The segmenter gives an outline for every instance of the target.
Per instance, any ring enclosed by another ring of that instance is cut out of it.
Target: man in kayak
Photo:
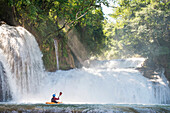
[[[52,96],[53,96],[51,100],[51,102],[58,103],[57,100],[59,100],[59,96],[58,98],[54,97],[57,95],[53,94]]]

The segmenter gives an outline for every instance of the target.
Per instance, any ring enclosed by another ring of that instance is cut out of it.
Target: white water
[[[57,68],[57,70],[59,70],[59,66],[58,53],[58,44],[57,40],[54,39],[54,43],[56,56]]]
[[[41,81],[44,75],[43,64],[41,59],[42,55],[39,48],[34,36],[22,27],[12,27],[7,25],[3,25],[1,26],[0,27],[0,60],[2,64],[5,69],[6,75],[9,82],[10,89],[12,94],[11,94],[14,100],[18,100],[26,97],[27,95],[37,93],[40,85],[41,85]]]
[[[134,58],[132,59],[125,59],[106,61],[99,61],[94,63],[89,67],[91,68],[74,69],[69,71],[58,71],[54,73],[49,73],[50,76],[47,79],[47,81],[51,81],[50,83],[46,84],[46,90],[48,87],[48,91],[49,91],[47,95],[55,91],[57,92],[61,91],[64,93],[62,99],[64,101],[67,103],[90,103],[94,104],[103,103],[121,103],[126,104],[130,103],[147,104],[157,104],[166,103],[170,98],[170,90],[168,86],[167,79],[165,83],[160,77],[160,81],[165,84],[159,84],[155,85],[148,79],[142,76],[141,73],[136,70],[135,71],[135,67],[139,67],[142,63],[145,60],[141,58]]]
[[[11,94],[15,102],[20,103],[20,102],[33,103],[43,103],[47,101],[50,101],[52,94],[56,92],[57,94],[62,90],[63,94],[59,100],[65,103],[93,103],[97,104],[106,103],[119,103],[152,104],[156,104],[167,103],[170,99],[170,90],[168,86],[168,83],[162,72],[162,76],[156,81],[157,83],[155,84],[150,80],[142,76],[143,75],[134,68],[136,67],[140,67],[144,60],[143,58],[123,59],[114,60],[106,61],[93,61],[89,67],[80,69],[74,69],[67,71],[62,71],[60,70],[52,73],[48,73],[43,71],[43,64],[41,58],[42,56],[34,37],[27,31],[21,27],[11,27],[6,25],[0,26],[0,59],[6,72],[9,83]]]
[[[0,86],[2,90],[0,90],[1,91],[0,96],[4,97],[2,98],[0,98],[0,101],[8,101],[10,96],[10,90],[8,80],[7,79],[5,71],[4,73],[4,68],[1,61],[0,62]]]

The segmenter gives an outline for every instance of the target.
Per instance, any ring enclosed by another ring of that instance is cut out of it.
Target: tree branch
[[[90,6],[94,6],[93,3],[95,0],[93,0],[90,5],[89,4],[89,9],[86,10],[85,13],[84,13],[78,17],[78,14],[86,8],[88,7],[88,6],[85,7],[80,10],[76,13],[76,19],[68,23],[69,22],[64,23],[64,25],[58,30],[56,31],[59,31],[63,29],[63,27],[64,29],[66,25],[70,25],[74,23],[76,21],[80,19],[87,14],[87,12],[91,9],[93,8]]]

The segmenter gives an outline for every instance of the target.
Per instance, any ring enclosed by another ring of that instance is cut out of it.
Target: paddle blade
[[[60,92],[59,95],[60,97],[62,94],[62,92]]]

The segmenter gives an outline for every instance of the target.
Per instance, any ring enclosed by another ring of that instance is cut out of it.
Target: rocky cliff
[[[75,68],[74,58],[75,59],[78,57],[74,57],[73,59],[73,53],[70,47],[68,46],[67,41],[67,36],[64,32],[56,33],[55,35],[51,36],[48,37],[49,31],[52,31],[50,30],[55,29],[50,22],[51,21],[44,22],[47,23],[43,26],[35,27],[35,25],[29,23],[29,20],[25,20],[21,18],[18,15],[14,14],[15,11],[16,10],[11,7],[9,7],[7,3],[3,1],[0,1],[0,9],[2,9],[0,12],[0,18],[1,24],[3,24],[5,23],[9,25],[16,26],[21,26],[25,28],[35,36],[41,50],[43,54],[43,59],[45,67],[47,71],[54,71],[57,69],[56,64],[56,58],[55,53],[54,42],[51,40],[55,39],[58,41],[59,45],[59,54],[59,59],[60,69],[68,69]]]
[[[157,77],[161,76],[161,75],[163,72],[168,81],[170,81],[170,73],[168,65],[169,61],[170,63],[170,58],[169,60],[168,56],[164,55],[160,56],[162,57],[157,57],[148,59],[146,60],[141,68],[136,68],[141,72],[142,72],[144,76],[150,79],[160,79]]]

